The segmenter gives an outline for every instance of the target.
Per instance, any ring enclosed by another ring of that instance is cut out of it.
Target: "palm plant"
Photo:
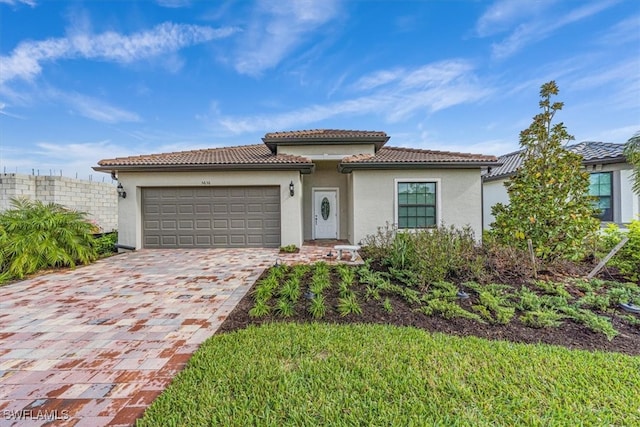
[[[85,213],[67,209],[59,204],[23,199],[12,199],[12,209],[6,211],[0,215],[0,229],[6,233],[5,238],[0,232],[0,265],[2,269],[2,279],[13,277],[21,278],[42,268],[68,266],[75,267],[77,263],[87,264],[98,258],[93,244],[92,225],[86,218]]]

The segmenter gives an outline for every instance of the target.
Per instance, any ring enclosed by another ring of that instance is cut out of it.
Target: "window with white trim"
[[[435,227],[437,223],[436,213],[437,211],[436,182],[397,182],[397,223],[399,229],[410,229]]]

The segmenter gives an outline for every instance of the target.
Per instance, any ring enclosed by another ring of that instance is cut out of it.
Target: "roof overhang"
[[[306,136],[308,137],[297,137],[273,138],[263,137],[262,140],[272,153],[276,153],[278,146],[322,145],[333,145],[356,144],[373,144],[377,152],[391,138],[388,136],[368,136],[346,137],[319,137],[315,138]]]
[[[467,162],[377,162],[357,163],[343,162],[338,165],[339,172],[344,173],[350,173],[354,170],[386,170],[409,169],[475,169],[492,166],[498,166],[500,163],[493,161],[471,161]]]
[[[316,166],[312,163],[305,163],[303,164],[236,164],[180,165],[126,165],[98,166],[92,167],[95,171],[108,173],[129,172],[181,172],[204,171],[298,171],[303,174],[311,174]]]

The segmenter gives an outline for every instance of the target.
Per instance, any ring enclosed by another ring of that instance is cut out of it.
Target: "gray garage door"
[[[280,196],[279,187],[177,187],[175,188],[146,188],[142,190],[143,204],[143,240],[145,248],[210,247],[278,247],[280,243]]]

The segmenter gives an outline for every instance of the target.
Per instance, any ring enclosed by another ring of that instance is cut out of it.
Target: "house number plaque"
[[[324,197],[321,203],[321,214],[323,219],[326,220],[328,219],[330,212],[330,205],[329,200],[325,197]]]

